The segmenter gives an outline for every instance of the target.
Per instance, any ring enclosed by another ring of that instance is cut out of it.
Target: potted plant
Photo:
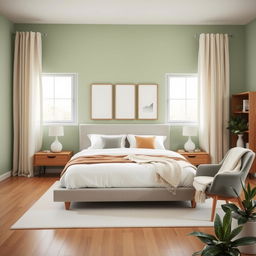
[[[232,116],[230,119],[230,121],[228,123],[229,126],[226,128],[230,130],[230,132],[238,135],[238,139],[236,145],[239,147],[244,147],[243,137],[243,133],[247,130],[248,130],[248,124],[246,119],[240,116]]]
[[[249,183],[248,184],[246,188],[242,183],[242,185],[245,199],[242,202],[242,209],[237,206],[236,205],[231,203],[222,205],[222,209],[226,212],[231,211],[232,213],[233,219],[234,217],[237,221],[235,223],[236,226],[241,225],[243,224],[244,228],[240,234],[240,236],[256,236],[256,200],[253,199],[256,195],[256,187],[252,188],[251,187]],[[252,245],[248,246],[240,247],[240,251],[243,253],[251,254],[256,255],[256,245]]]
[[[232,215],[230,210],[227,210],[223,218],[223,222],[218,214],[216,214],[214,224],[215,236],[201,232],[193,232],[188,235],[197,236],[202,242],[207,245],[200,251],[193,254],[193,255],[210,256],[240,256],[240,250],[237,246],[250,245],[256,243],[256,237],[244,237],[234,240],[235,237],[240,233],[244,226],[238,226],[232,230],[231,226],[232,224]]]

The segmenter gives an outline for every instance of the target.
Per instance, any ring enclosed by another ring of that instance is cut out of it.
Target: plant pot
[[[256,237],[256,221],[248,221],[247,223],[243,224],[243,228],[241,232],[236,236],[236,239],[243,237],[249,237],[247,236]],[[246,254],[252,255],[256,255],[256,244],[252,245],[246,246],[242,246],[238,247],[241,253]],[[237,219],[233,219],[232,224],[233,228],[238,226]]]
[[[243,134],[238,134],[238,138],[236,144],[237,147],[244,147]]]

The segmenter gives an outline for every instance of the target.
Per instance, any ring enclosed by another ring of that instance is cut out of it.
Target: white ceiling
[[[54,23],[77,24],[242,24],[246,24],[256,18],[256,0],[0,0],[0,14],[7,17],[12,21],[18,23]]]

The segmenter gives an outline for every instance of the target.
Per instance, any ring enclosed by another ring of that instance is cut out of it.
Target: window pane
[[[43,101],[43,120],[49,122],[55,121],[54,120],[54,100],[52,99],[47,99]]]
[[[198,115],[197,100],[187,100],[187,112],[186,110],[187,116],[187,121],[191,121],[191,122],[195,121],[194,122],[198,120]]]
[[[185,87],[186,83],[185,82],[185,78],[183,77],[170,77],[169,80],[170,89],[169,92],[169,97],[173,99],[184,99],[185,97]]]
[[[191,98],[196,99],[198,96],[198,92],[197,88],[198,88],[197,82],[197,78],[195,77],[188,77],[187,80],[187,94],[186,96],[187,98]]]
[[[186,110],[185,106],[186,101],[184,100],[170,100],[169,103],[169,120],[176,121],[186,120]]]
[[[56,99],[55,102],[55,121],[72,121],[72,113],[71,100],[61,99]]]
[[[50,76],[43,76],[42,79],[42,88],[43,98],[53,98],[54,96],[54,77]]]
[[[168,79],[169,93],[168,98],[169,106],[168,111],[168,115],[169,121],[180,122],[184,123],[185,122],[198,122],[198,82],[197,84],[198,79],[196,76],[186,75],[182,76],[169,76]]]
[[[71,98],[72,94],[71,87],[72,79],[69,75],[69,77],[65,76],[58,76],[60,77],[55,77],[55,98]]]
[[[75,90],[75,74],[42,74],[42,81],[43,117],[44,122],[51,123],[59,122],[64,123],[70,123],[76,121],[76,116],[73,115],[76,113],[75,94],[73,93]]]

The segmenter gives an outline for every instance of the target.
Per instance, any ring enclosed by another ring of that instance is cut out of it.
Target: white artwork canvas
[[[113,94],[112,85],[110,84],[92,84],[91,87],[91,119],[112,119],[113,117],[113,111],[112,107],[113,103]]]
[[[138,85],[138,119],[157,119],[158,117],[158,98],[157,100],[158,94],[158,88],[157,84],[142,84]]]
[[[118,84],[116,85],[115,86],[115,119],[135,119],[135,109],[136,101],[135,90],[136,86],[133,84]]]

